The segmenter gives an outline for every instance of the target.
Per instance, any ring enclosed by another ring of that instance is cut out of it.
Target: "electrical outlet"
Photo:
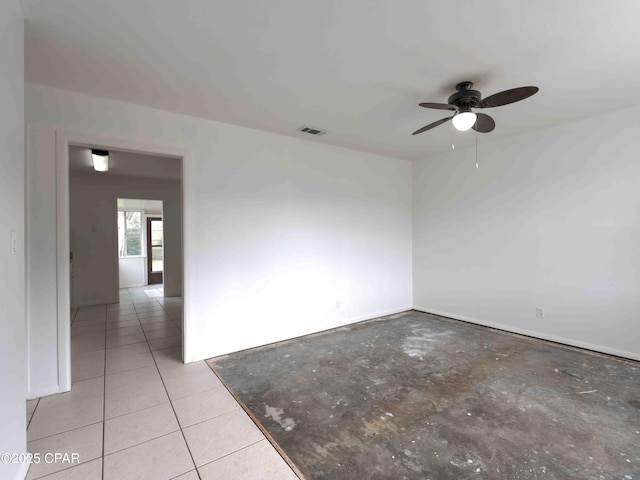
[[[341,304],[340,300],[336,300],[335,304],[335,308],[338,309],[342,308],[341,307]]]
[[[536,307],[536,318],[540,318],[541,319],[545,317],[544,307]]]

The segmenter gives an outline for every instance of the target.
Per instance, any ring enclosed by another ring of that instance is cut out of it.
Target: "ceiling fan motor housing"
[[[462,82],[456,85],[456,93],[455,93],[449,97],[447,103],[458,107],[460,112],[470,111],[470,109],[477,106],[481,99],[481,92],[472,89],[474,83],[470,82]]]

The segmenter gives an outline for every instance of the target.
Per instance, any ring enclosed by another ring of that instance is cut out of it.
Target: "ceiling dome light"
[[[92,149],[91,151],[92,155],[93,165],[95,171],[101,172],[105,172],[109,170],[109,152],[105,150],[98,150]]]
[[[453,117],[452,122],[455,128],[459,131],[466,131],[470,129],[476,122],[477,117],[475,113],[471,112],[461,112]]]

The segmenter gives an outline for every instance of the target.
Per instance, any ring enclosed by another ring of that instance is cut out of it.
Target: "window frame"
[[[118,259],[131,258],[146,258],[146,236],[144,230],[145,230],[142,226],[146,219],[145,211],[138,209],[117,209],[117,220],[118,239],[117,237],[118,245]],[[126,213],[140,213],[140,254],[136,255],[127,255],[127,236]],[[120,255],[120,228],[119,215],[122,211],[125,215],[123,239],[124,247],[124,255]]]

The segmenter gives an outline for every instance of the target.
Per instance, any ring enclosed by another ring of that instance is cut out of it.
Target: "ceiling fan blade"
[[[421,128],[413,133],[412,135],[416,135],[436,127],[450,120],[453,116],[452,117],[448,117],[441,119],[426,126]]]
[[[458,108],[454,105],[449,104],[437,103],[423,102],[425,103],[420,103],[419,106],[427,108],[437,109],[444,110],[450,110],[454,111]]]
[[[477,117],[476,123],[471,127],[476,131],[480,133],[488,133],[494,130],[495,126],[495,122],[492,117],[486,114],[482,113],[476,113]]]
[[[480,101],[476,108],[490,108],[510,104],[527,98],[538,92],[538,87],[532,86],[525,86],[503,91],[490,96]]]

